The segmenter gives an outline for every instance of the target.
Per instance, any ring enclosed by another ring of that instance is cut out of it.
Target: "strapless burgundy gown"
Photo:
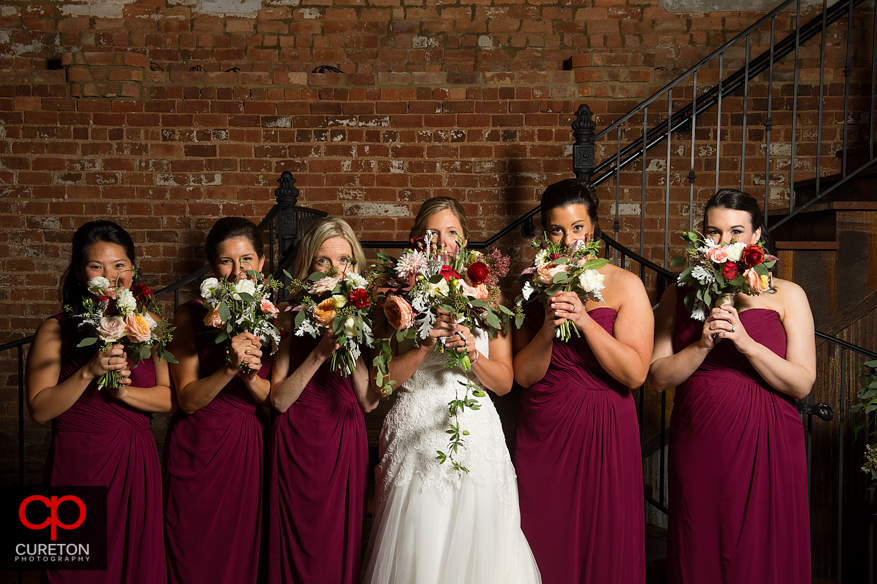
[[[276,418],[273,430],[269,506],[268,574],[270,584],[295,583],[353,584],[360,582],[362,544],[368,465],[368,448],[364,415],[355,395],[350,377],[344,378],[330,371],[328,359],[315,374],[292,406]],[[315,338],[293,336],[290,352],[290,371],[297,369],[318,342]]]
[[[695,373],[677,389],[670,427],[668,570],[670,583],[735,584],[754,581],[763,584],[802,584],[811,582],[809,522],[804,428],[792,397],[771,389],[732,343],[724,339],[713,349]],[[784,358],[787,337],[777,311],[751,308],[740,313],[740,319],[750,337]],[[691,320],[679,294],[674,351],[679,351],[701,338],[703,323]]]
[[[184,584],[251,584],[256,582],[260,556],[263,458],[264,410],[255,401],[240,376],[235,376],[209,404],[190,415],[179,409],[172,419],[167,438],[164,473],[167,567],[169,582]],[[215,330],[202,325],[206,309],[197,301],[190,301],[179,309],[190,311],[195,330],[195,340],[202,378],[210,375],[225,363],[226,356],[224,348],[213,343]],[[259,377],[266,378],[270,370],[271,357],[263,355]]]
[[[47,576],[50,583],[113,584],[126,583],[161,584],[166,582],[161,510],[161,475],[155,440],[149,428],[151,416],[114,399],[107,390],[98,390],[95,379],[71,408],[53,420],[52,442],[47,463],[47,483],[51,486],[107,486],[107,571],[79,570],[50,570]],[[79,348],[75,347],[81,337],[74,323],[61,314],[55,316],[62,328],[61,371],[59,382],[69,378],[95,354],[95,346]],[[151,359],[144,359],[132,370],[131,379],[134,387],[155,387],[155,369]]]
[[[544,379],[523,391],[517,423],[515,461],[518,480],[523,530],[533,551],[544,583],[642,584],[645,579],[644,530],[644,498],[640,439],[635,403],[631,392],[602,369],[584,338],[573,337],[569,342],[554,341],[550,365]],[[616,311],[606,306],[589,311],[590,316],[612,335]],[[535,335],[544,320],[544,307],[532,302],[527,307],[526,327]]]

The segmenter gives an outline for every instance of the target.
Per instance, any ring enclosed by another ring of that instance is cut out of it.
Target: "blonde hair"
[[[414,224],[411,229],[409,234],[409,238],[414,238],[423,236],[426,231],[426,224],[431,217],[437,213],[446,210],[451,210],[456,216],[463,231],[463,237],[467,242],[469,238],[469,231],[467,219],[463,207],[456,199],[448,197],[433,197],[423,202],[415,218]]]
[[[311,272],[311,265],[322,245],[329,239],[336,237],[342,237],[350,245],[353,258],[355,262],[353,269],[357,274],[361,273],[365,260],[364,252],[358,239],[349,224],[342,219],[334,217],[324,217],[312,223],[305,232],[298,246],[296,257],[296,268],[294,276],[297,279],[305,279]]]

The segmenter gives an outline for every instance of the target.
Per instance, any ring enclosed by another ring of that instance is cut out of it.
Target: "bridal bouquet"
[[[336,336],[336,341],[341,347],[333,353],[330,362],[331,371],[336,371],[344,378],[354,371],[363,344],[373,346],[374,342],[372,329],[373,301],[368,279],[352,271],[338,272],[333,269],[326,272],[314,272],[304,281],[294,279],[287,273],[291,281],[288,287],[291,296],[299,297],[299,305],[292,309],[297,312],[294,322],[296,336],[308,334],[315,338],[322,334],[322,330],[331,329]]]
[[[519,278],[523,283],[521,295],[515,300],[518,305],[533,299],[546,301],[557,292],[574,292],[585,302],[589,300],[601,301],[604,276],[597,271],[607,264],[609,260],[596,258],[602,242],[598,239],[589,241],[575,240],[565,247],[557,243],[551,242],[544,233],[542,241],[534,241],[530,244],[538,250],[533,265],[526,269]],[[567,321],[555,328],[555,336],[565,342],[570,340],[572,332],[580,336],[577,328]]]
[[[413,339],[415,343],[428,337],[436,322],[439,310],[449,313],[457,322],[471,329],[480,328],[493,337],[516,313],[499,303],[498,281],[508,272],[510,259],[494,248],[486,254],[462,248],[453,254],[433,243],[433,233],[429,232],[423,237],[412,240],[412,246],[397,259],[380,253],[377,271],[385,286],[397,287],[395,293],[388,294],[384,303],[384,313],[389,323],[396,331],[396,340]],[[468,353],[446,350],[443,343],[436,343],[436,349],[447,354],[447,367],[460,367],[466,376],[465,391],[462,397],[458,394],[449,404],[449,452],[438,451],[438,460],[442,463],[449,459],[455,470],[469,472],[454,458],[468,433],[460,428],[458,415],[467,408],[477,411],[480,407],[477,398],[485,396],[483,390],[470,379],[469,374],[472,365]],[[394,383],[389,377],[389,339],[378,341],[381,350],[374,360],[377,371],[376,383],[385,395],[391,394]]]
[[[154,346],[158,357],[172,363],[178,362],[167,349],[173,327],[163,321],[158,322],[150,316],[150,311],[158,315],[160,311],[152,293],[146,285],[134,284],[130,290],[118,285],[118,277],[115,287],[117,291],[115,300],[104,293],[111,285],[105,277],[94,277],[87,282],[87,290],[94,296],[84,297],[82,304],[84,312],[77,315],[69,305],[64,309],[74,320],[78,320],[78,328],[88,330],[92,333],[79,342],[78,347],[89,346],[101,341],[100,351],[104,351],[116,344],[122,344],[134,366],[142,359],[150,357]],[[97,388],[118,388],[120,380],[118,371],[109,371],[98,379]]]
[[[202,298],[206,300],[208,312],[203,321],[206,326],[218,329],[214,339],[216,344],[227,342],[233,337],[244,332],[248,332],[259,338],[263,347],[267,347],[268,353],[272,354],[276,351],[280,341],[280,333],[272,322],[278,314],[278,310],[270,299],[272,291],[279,287],[279,283],[269,276],[266,280],[260,272],[247,270],[248,278],[231,282],[214,278],[207,278],[201,283],[200,290]],[[247,364],[243,364],[241,370],[246,374],[253,373]]]
[[[733,304],[735,295],[740,292],[749,295],[758,295],[764,293],[773,293],[775,289],[769,269],[776,263],[777,258],[767,253],[762,241],[747,245],[733,240],[729,243],[717,244],[710,238],[698,232],[682,232],[682,237],[687,243],[684,255],[674,255],[671,259],[671,267],[683,267],[690,259],[691,263],[680,275],[677,281],[678,285],[690,284],[691,289],[684,298],[684,302],[693,319],[703,321],[713,307]]]

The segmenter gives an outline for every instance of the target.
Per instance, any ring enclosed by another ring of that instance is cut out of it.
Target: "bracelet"
[[[480,356],[480,354],[478,350],[476,348],[476,355],[474,360],[470,360],[470,366],[475,364],[478,360]]]

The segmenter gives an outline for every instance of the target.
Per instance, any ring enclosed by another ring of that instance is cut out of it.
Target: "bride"
[[[364,583],[373,584],[456,584],[467,583],[528,584],[541,582],[536,562],[521,529],[516,478],[497,413],[489,397],[480,398],[480,410],[467,410],[459,416],[460,427],[470,431],[464,446],[455,456],[469,473],[454,471],[449,462],[439,464],[435,453],[448,447],[448,403],[465,377],[459,368],[448,369],[446,356],[433,350],[438,339],[443,337],[446,348],[468,351],[473,373],[480,385],[500,396],[509,392],[513,381],[511,336],[500,333],[492,340],[482,331],[456,324],[448,314],[440,314],[429,337],[416,346],[410,341],[394,347],[389,376],[398,383],[397,400],[385,418],[380,438],[380,462],[375,473],[377,486],[375,520],[370,540]],[[431,231],[437,243],[451,250],[468,240],[468,224],[461,203],[449,197],[436,197],[423,202],[410,234],[413,239]]]

